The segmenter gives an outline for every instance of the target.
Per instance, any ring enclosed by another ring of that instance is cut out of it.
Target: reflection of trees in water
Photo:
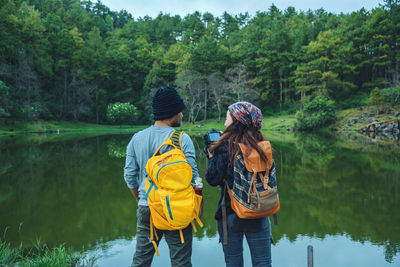
[[[126,187],[123,177],[124,158],[119,155],[124,154],[131,135],[107,136],[58,142],[38,143],[17,138],[0,141],[0,168],[1,172],[0,187],[0,230],[2,234],[7,226],[6,240],[18,245],[22,240],[28,246],[39,235],[42,241],[51,246],[65,242],[78,248],[121,238],[129,239],[136,233],[136,204]],[[360,153],[357,149],[343,148],[332,139],[310,135],[297,137],[297,143],[272,142],[278,174],[278,183],[282,207],[278,216],[280,225],[272,227],[274,240],[278,242],[284,235],[293,242],[300,235],[323,238],[327,235],[347,235],[354,240],[360,242],[368,241],[385,247],[386,260],[390,262],[399,251],[400,235],[400,213],[399,208],[400,171],[399,152],[395,150],[380,150]],[[210,187],[204,179],[204,191],[205,207],[202,219],[205,225],[204,229],[197,228],[196,237],[214,237],[217,233],[214,215],[219,197],[219,188]],[[203,139],[202,134],[191,134],[196,150],[196,155],[200,176],[204,177],[208,161],[203,153]],[[17,230],[22,222],[21,231]]]
[[[119,158],[124,158],[125,160],[126,153],[126,149],[127,145],[126,140],[122,140],[124,139],[114,137],[114,138],[109,139],[107,143],[108,153],[110,157]]]
[[[123,170],[125,158],[125,149],[132,135],[120,135],[116,136],[106,136],[58,142],[38,143],[17,138],[13,141],[1,142],[0,167],[3,171],[0,182],[0,214],[6,214],[8,218],[0,220],[0,231],[3,232],[7,226],[6,240],[17,246],[22,240],[25,246],[30,246],[37,236],[49,246],[64,243],[80,248],[84,245],[87,248],[100,243],[119,238],[125,238],[129,239],[136,234],[136,203],[129,192],[123,179]],[[214,214],[219,195],[218,189],[208,187],[205,182],[205,209],[202,220],[205,225],[203,229],[197,227],[198,232],[194,235],[200,238],[206,235],[211,237],[216,235],[216,224],[214,218]],[[200,174],[203,178],[207,161],[201,150],[202,138],[193,137],[197,153]],[[19,232],[19,225],[23,222]],[[124,156],[120,157],[123,152]]]
[[[376,245],[385,246],[385,259],[390,262],[396,254],[400,252],[400,228],[397,224],[400,218],[400,214],[397,208],[399,203],[400,173],[399,152],[385,149],[366,153],[362,153],[354,149],[341,148],[340,144],[332,138],[313,135],[298,135],[296,143],[290,143],[272,142],[278,174],[278,180],[282,209],[279,213],[279,226],[272,226],[273,235],[276,242],[285,236],[292,242],[300,235],[319,238],[323,238],[329,235],[349,235],[351,239],[360,242],[369,241]],[[219,188],[210,188],[205,181],[205,215],[202,220],[206,222],[206,231],[216,235],[216,228],[214,214],[219,198]],[[192,136],[196,149],[200,175],[204,177],[207,161],[202,152],[203,144],[202,136]]]
[[[399,202],[400,176],[398,160],[399,152],[377,151],[373,153],[361,153],[356,150],[340,148],[339,144],[332,140],[311,135],[297,137],[296,150],[290,144],[280,143],[273,144],[275,151],[275,158],[277,165],[283,164],[283,172],[278,165],[278,182],[282,207],[279,215],[280,223],[279,227],[273,227],[274,238],[278,240],[285,235],[292,241],[299,235],[323,237],[327,235],[347,234],[354,240],[362,242],[368,240],[375,244],[385,246],[386,260],[391,261],[394,255],[400,252],[400,224],[400,213],[398,208]],[[277,161],[282,155],[283,161]],[[281,171],[284,175],[280,176]]]
[[[392,263],[393,261],[394,256],[400,251],[400,245],[397,243],[393,243],[389,241],[385,245],[384,243],[385,251],[385,260],[388,262]]]
[[[126,187],[122,174],[124,160],[109,157],[107,151],[107,136],[87,139],[37,145],[33,143],[16,143],[10,142],[1,144],[4,152],[0,156],[0,162],[9,162],[13,166],[0,180],[0,188],[6,188],[9,184],[15,191],[2,202],[0,208],[1,214],[7,214],[6,219],[2,219],[0,223],[1,232],[8,226],[6,240],[18,245],[22,240],[28,247],[36,237],[40,237],[42,241],[50,245],[60,244],[65,242],[78,248],[91,246],[97,243],[124,237],[129,238],[136,232],[135,202]],[[18,230],[20,222],[24,222],[19,233]]]
[[[332,139],[323,139],[319,136],[311,134],[302,134],[300,133],[297,135],[296,150],[302,154],[302,164],[308,164],[322,166],[328,163],[335,157],[334,153],[335,141]]]

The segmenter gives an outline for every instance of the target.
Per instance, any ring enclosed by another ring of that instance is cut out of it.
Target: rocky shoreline
[[[383,113],[379,114],[366,112],[358,112],[358,114],[352,114],[355,115],[357,116],[346,120],[343,130],[347,132],[352,130],[370,138],[380,140],[385,140],[400,141],[400,126],[399,117],[400,113],[394,110],[390,112],[385,114]]]
[[[375,121],[362,128],[358,130],[358,132],[368,136],[375,139],[383,139],[394,140],[398,141],[400,136],[400,124],[398,119],[389,119],[391,120],[379,121]]]

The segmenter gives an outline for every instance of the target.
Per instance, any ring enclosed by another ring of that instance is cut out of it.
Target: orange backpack
[[[231,199],[231,207],[238,217],[244,219],[254,219],[266,217],[273,215],[275,224],[277,224],[277,220],[276,213],[280,210],[280,205],[278,191],[276,183],[276,175],[274,169],[270,176],[270,171],[273,165],[272,149],[269,141],[258,142],[258,146],[263,150],[268,161],[266,162],[262,161],[258,153],[255,149],[246,147],[243,143],[239,143],[241,154],[235,157],[234,166],[234,179],[232,188],[229,188],[228,184],[225,180],[225,187],[228,192]],[[224,237],[224,245],[227,241],[225,193],[221,204],[222,210]]]

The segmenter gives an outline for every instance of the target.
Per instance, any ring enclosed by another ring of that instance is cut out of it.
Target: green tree
[[[94,27],[88,34],[88,38],[85,43],[80,52],[80,66],[82,69],[82,76],[85,81],[90,84],[94,85],[95,97],[94,104],[95,116],[95,122],[99,124],[100,118],[101,105],[104,103],[102,97],[104,94],[104,89],[100,88],[101,84],[107,76],[106,69],[104,63],[105,50],[105,46],[101,36],[98,28]]]
[[[263,38],[261,41],[257,54],[256,64],[258,72],[253,81],[255,87],[260,88],[261,98],[263,100],[270,106],[279,101],[279,111],[282,111],[282,107],[284,100],[284,92],[289,91],[289,80],[291,69],[292,53],[291,55],[292,44],[286,22],[282,13],[276,6],[272,5],[263,20],[264,20],[267,26],[263,31]]]
[[[347,43],[330,31],[320,33],[316,41],[312,41],[305,49],[307,59],[305,63],[299,65],[295,72],[295,82],[303,100],[307,93],[320,93],[331,96],[335,99],[343,98],[351,93],[356,87],[350,79],[351,75],[355,73],[353,65],[349,64],[348,59],[352,52],[352,48],[351,43]]]
[[[366,52],[369,55],[368,62],[370,82],[365,85],[371,89],[377,86],[380,87],[389,85],[388,79],[391,62],[390,58],[391,50],[389,44],[391,38],[390,29],[390,22],[387,11],[383,8],[378,8],[373,10],[365,25],[365,40]]]
[[[385,7],[389,14],[390,25],[389,32],[391,37],[388,43],[390,48],[389,59],[391,63],[390,66],[390,71],[392,78],[392,85],[397,86],[400,82],[400,0],[385,0]]]
[[[384,97],[380,89],[379,88],[375,88],[371,91],[369,101],[368,103],[376,107],[376,111],[377,115],[383,108],[384,102]]]
[[[371,54],[369,49],[366,45],[367,39],[366,33],[371,30],[366,25],[369,14],[364,8],[360,10],[352,13],[342,18],[342,22],[338,27],[336,33],[346,42],[352,42],[352,53],[348,55],[349,63],[355,67],[355,73],[349,77],[358,88],[350,97],[360,98],[364,94],[368,93],[373,85],[371,71],[373,68],[371,64]]]
[[[386,102],[390,103],[392,107],[393,107],[399,103],[400,101],[400,85],[397,86],[388,88],[385,88],[381,90],[381,94],[385,100]]]
[[[194,43],[198,43],[204,34],[205,32],[205,26],[202,21],[201,14],[201,13],[197,11],[184,17],[183,21],[183,25],[182,32],[183,36],[182,39],[183,43],[187,45],[193,42]]]
[[[330,100],[326,97],[322,95],[318,95],[312,99],[304,102],[303,110],[297,112],[296,117],[297,120],[296,125],[299,130],[306,131],[316,130],[320,127],[325,126],[330,123],[333,122],[336,117],[335,105],[334,101]]]
[[[107,107],[107,114],[106,116],[109,121],[116,124],[130,124],[134,122],[136,120],[139,113],[137,110],[137,108],[133,105],[129,103],[125,103],[115,102],[117,103],[109,104]]]
[[[40,98],[40,78],[39,74],[46,75],[46,74],[51,75],[51,69],[48,64],[52,61],[46,56],[46,50],[47,46],[43,36],[45,28],[39,12],[34,7],[23,2],[18,11],[18,18],[20,19],[21,27],[21,40],[24,44],[17,57],[18,65],[18,70],[15,76],[15,91],[13,91],[17,99],[17,103],[21,104],[19,111],[23,118],[28,120],[37,119],[43,109],[43,103]]]
[[[228,49],[220,44],[210,36],[203,36],[198,45],[192,47],[190,58],[189,65],[190,70],[194,71],[200,74],[202,78],[206,82],[206,77],[213,73],[223,73],[226,67],[229,63]],[[208,87],[204,91],[204,120],[208,119],[207,118],[207,108],[209,92]]]
[[[7,112],[15,119],[68,119],[100,122],[106,119],[107,103],[131,102],[144,114],[148,113],[150,107],[148,99],[155,87],[176,84],[180,75],[188,71],[203,81],[200,117],[218,116],[216,101],[211,95],[215,94],[212,84],[221,85],[221,77],[235,80],[235,74],[226,72],[228,67],[233,70],[237,67],[245,71],[246,81],[252,81],[252,91],[260,107],[269,113],[294,111],[306,97],[322,93],[337,101],[342,108],[363,99],[367,98],[372,89],[392,87],[399,83],[400,17],[399,0],[385,0],[383,5],[369,11],[364,9],[348,14],[333,14],[321,9],[302,12],[290,7],[282,11],[272,4],[268,9],[251,17],[247,14],[232,15],[226,12],[217,17],[210,13],[194,12],[183,17],[160,13],[154,18],[147,16],[135,19],[126,10],[112,11],[100,1],[93,2],[86,0],[0,0],[0,78],[9,88]],[[140,116],[142,123],[148,123],[147,116]],[[238,94],[232,92],[226,94],[228,98]]]

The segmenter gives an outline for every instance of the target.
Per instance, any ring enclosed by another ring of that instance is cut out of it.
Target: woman
[[[234,177],[234,162],[237,155],[242,154],[238,143],[242,143],[256,151],[262,161],[268,161],[264,151],[259,147],[258,142],[266,140],[260,130],[262,125],[262,115],[260,109],[248,102],[238,102],[229,106],[224,124],[226,128],[219,140],[210,148],[208,166],[206,174],[206,179],[211,186],[221,186],[221,195],[215,217],[217,221],[220,242],[223,242],[223,250],[225,258],[226,266],[243,266],[243,236],[245,236],[249,246],[253,266],[271,266],[271,229],[268,217],[257,219],[240,219],[231,208],[231,200],[225,186],[226,181],[230,189],[232,188]],[[224,244],[224,232],[222,211],[221,204],[225,203],[226,216],[227,244]],[[272,166],[269,172],[269,176],[275,175],[274,165],[272,160]]]

